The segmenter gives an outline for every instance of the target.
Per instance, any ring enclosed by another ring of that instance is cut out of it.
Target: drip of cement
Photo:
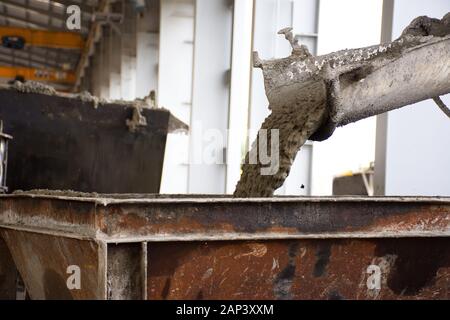
[[[127,125],[129,131],[132,132],[136,132],[138,128],[143,126],[147,126],[147,121],[144,115],[142,115],[141,111],[141,107],[139,107],[136,103],[133,107],[133,111],[131,119],[126,119],[126,127]]]
[[[91,95],[90,92],[86,91],[82,91],[82,92],[76,95],[81,101],[85,102],[89,102],[93,103],[94,108],[97,109],[100,103],[107,103],[108,101],[104,99]]]

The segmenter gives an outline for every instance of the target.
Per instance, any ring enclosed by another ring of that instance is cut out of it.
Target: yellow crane
[[[74,49],[81,50],[84,46],[84,38],[79,34],[74,32],[58,31],[43,30],[14,27],[2,26],[0,29],[0,36],[3,46],[8,46],[8,43],[13,44],[15,40],[22,42],[26,45],[51,48],[68,49]]]
[[[0,66],[0,77],[13,79],[17,77],[22,77],[27,80],[58,83],[65,84],[75,84],[75,73],[71,71],[66,71],[51,69],[42,69],[22,67]]]

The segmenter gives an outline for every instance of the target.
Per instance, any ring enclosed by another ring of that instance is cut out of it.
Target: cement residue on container
[[[39,189],[32,189],[27,191],[21,190],[16,190],[11,194],[16,195],[38,195],[49,196],[72,197],[93,198],[97,198],[101,195],[95,192],[90,193],[71,190],[61,190]]]
[[[82,92],[76,95],[76,97],[80,99],[83,102],[89,102],[93,103],[94,108],[97,109],[99,103],[105,103],[107,102],[105,99],[99,98],[90,94],[88,91],[82,91]]]
[[[127,125],[129,131],[131,132],[135,132],[137,131],[139,127],[147,126],[147,120],[145,116],[143,115],[141,111],[142,111],[141,107],[137,104],[134,104],[132,108],[132,115],[131,119],[126,119],[126,127]]]
[[[83,91],[80,93],[76,94],[57,92],[54,87],[39,82],[33,81],[19,82],[21,81],[15,81],[10,87],[20,92],[25,93],[34,93],[59,96],[69,98],[79,99],[83,102],[92,103],[95,109],[97,108],[99,104],[107,103],[109,102],[105,99],[94,96],[87,91]]]
[[[56,94],[56,90],[52,87],[39,82],[31,81],[22,82],[18,81],[15,81],[11,86],[11,88],[15,89],[20,92],[27,93],[39,93],[43,94],[52,95]]]

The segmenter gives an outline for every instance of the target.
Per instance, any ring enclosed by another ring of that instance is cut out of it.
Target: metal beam
[[[43,61],[46,59],[50,59],[56,63],[69,63],[74,66],[75,66],[78,60],[78,56],[76,51],[67,52],[67,50],[46,48],[46,49],[39,47],[26,47],[20,51],[26,53]],[[61,60],[57,60],[58,56],[59,56]],[[14,50],[10,49],[4,48],[7,50]],[[15,51],[16,55],[19,52]]]
[[[118,300],[145,300],[147,296],[147,247],[145,242],[137,242],[133,243],[107,244],[107,282],[109,288],[114,288],[114,290],[108,290],[108,294],[107,299]]]
[[[58,31],[40,30],[29,29],[25,28],[13,27],[0,27],[0,37],[9,36],[16,36],[24,38],[26,45],[44,47],[52,48],[75,49],[82,49],[84,46],[84,42],[83,38],[79,33]]]
[[[58,28],[54,26],[50,26],[46,23],[38,22],[34,20],[28,20],[21,16],[12,13],[6,10],[3,10],[2,15],[2,17],[6,19],[19,21],[23,24],[28,24],[34,27],[45,29],[56,29],[64,31],[66,30],[62,28]],[[6,6],[3,7],[6,8]]]
[[[0,66],[8,66],[13,67],[17,65],[21,67],[29,67],[28,65],[23,63],[24,62],[19,61],[15,64],[9,59],[3,55],[1,53],[0,56]]]
[[[94,11],[97,6],[99,5],[99,1],[95,0],[79,1],[81,0],[50,0],[52,1],[46,0],[49,2],[56,3],[61,5],[65,7],[72,5],[76,5],[79,6],[81,10],[87,13],[90,12]]]
[[[53,68],[59,68],[62,66],[57,62],[52,59],[46,62],[43,56],[34,54],[30,51],[22,51],[1,47],[0,48],[0,54],[1,54],[10,58],[10,60],[15,59],[16,58],[29,60],[32,63],[40,64],[43,66]]]
[[[78,1],[80,0],[65,0],[67,1],[61,0],[28,0],[34,3],[40,3],[38,4],[46,3],[50,6],[51,5],[52,6],[61,8],[64,13],[65,13],[66,6],[67,7],[71,5],[77,5],[82,10],[82,14],[85,14],[89,16],[93,9],[93,6],[88,2],[87,4],[85,0]]]
[[[22,67],[27,67],[25,68],[31,67],[35,67],[43,68],[47,67],[43,65],[43,63],[36,62],[32,62],[29,60],[25,58],[21,57],[13,57],[0,52],[0,65],[4,65],[13,67],[17,66]]]
[[[19,8],[26,11],[45,16],[49,16],[50,15],[50,11],[48,10],[29,5],[27,0],[25,5],[21,3],[16,2],[13,0],[2,0],[2,3],[5,5],[17,8]],[[63,13],[58,13],[53,10],[51,14],[53,19],[56,19],[65,22],[67,18],[67,15],[65,14],[65,10],[63,10]],[[86,13],[82,14],[82,22],[87,23],[88,23],[90,19],[90,15],[89,13]],[[50,1],[49,4],[49,8],[53,7],[54,6],[54,2]]]
[[[36,68],[39,69],[57,69],[60,67],[56,66],[51,66],[47,65],[43,62],[32,60],[22,57],[12,57],[2,52],[0,52],[0,65],[8,66],[13,67]]]
[[[91,25],[87,40],[86,40],[84,48],[77,67],[76,74],[76,78],[74,87],[74,91],[76,90],[80,83],[81,78],[84,74],[84,70],[88,62],[90,56],[94,50],[96,41],[101,37],[101,23],[95,20]],[[109,6],[110,2],[109,0],[101,0],[98,6],[96,11],[101,13],[105,13],[109,10]]]
[[[75,76],[73,72],[61,71],[63,70],[47,69],[29,68],[23,67],[0,66],[0,77],[13,79],[17,76],[21,76],[28,80],[47,82],[62,83],[73,84],[75,81]]]
[[[2,6],[2,13],[7,14],[8,12],[8,10],[7,6],[3,5]],[[5,19],[6,25],[9,25],[10,23],[8,19]]]
[[[0,14],[0,19],[4,21],[4,24],[1,25],[11,26],[24,27],[31,27],[39,29],[40,27],[26,21],[22,19],[18,19],[10,16],[8,17],[5,13],[4,11],[0,11],[1,15]]]
[[[2,3],[3,4],[1,12],[2,13],[1,17],[5,19],[10,20],[19,21],[21,25],[25,25],[28,27],[30,26],[43,29],[49,29],[54,30],[67,31],[64,21],[60,21],[61,25],[60,27],[40,22],[35,20],[30,17],[33,17],[29,13],[24,6],[20,6],[26,13],[25,17],[16,14],[11,12],[6,4]],[[83,33],[87,33],[88,29],[83,25],[80,31]],[[49,12],[48,13],[43,16],[48,16]],[[38,14],[42,16],[39,12]]]

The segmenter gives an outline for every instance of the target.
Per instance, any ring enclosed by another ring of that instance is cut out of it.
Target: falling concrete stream
[[[245,159],[242,169],[242,174],[234,193],[235,197],[270,197],[285,181],[298,151],[308,139],[320,141],[329,138],[337,127],[427,99],[433,99],[446,115],[448,111],[438,96],[450,93],[450,12],[441,19],[430,18],[423,16],[414,19],[398,39],[390,43],[355,49],[348,49],[321,56],[312,56],[305,46],[299,44],[292,34],[291,28],[286,28],[280,31],[290,43],[292,47],[292,54],[286,58],[262,61],[254,52],[254,66],[263,70],[265,89],[271,113],[263,123],[257,137]],[[252,161],[261,151],[260,139],[267,137],[266,149],[275,143],[278,147],[279,157],[270,157],[277,162],[269,165],[278,169],[269,174],[262,173],[268,164],[260,161]],[[274,130],[278,130],[278,141],[272,141]]]

